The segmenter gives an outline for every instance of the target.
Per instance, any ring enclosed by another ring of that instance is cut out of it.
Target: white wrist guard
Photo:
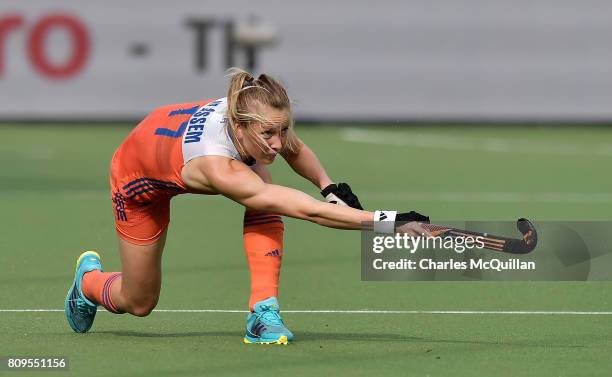
[[[375,210],[373,229],[375,233],[395,233],[395,222],[397,211]]]

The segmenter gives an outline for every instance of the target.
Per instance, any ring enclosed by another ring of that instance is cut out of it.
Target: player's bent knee
[[[145,317],[149,315],[152,312],[155,307],[155,305],[140,305],[136,306],[133,306],[129,312],[134,315],[140,317]]]
[[[149,315],[157,305],[158,299],[156,298],[150,298],[152,299],[141,300],[137,300],[139,301],[128,304],[127,312],[133,315],[140,317],[145,317]]]
[[[153,311],[154,307],[149,307],[141,306],[143,307],[138,306],[140,307],[134,307],[130,312],[132,315],[140,317],[145,317],[147,316]]]

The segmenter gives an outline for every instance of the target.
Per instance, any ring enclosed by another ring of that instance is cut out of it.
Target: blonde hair
[[[256,79],[250,73],[238,68],[231,68],[228,72],[230,81],[227,98],[228,105],[227,116],[232,133],[236,135],[236,129],[242,126],[247,133],[263,151],[268,149],[267,143],[251,126],[256,123],[273,124],[272,120],[266,118],[252,110],[257,104],[269,106],[278,110],[286,110],[288,114],[288,130],[280,154],[293,154],[299,150],[298,141],[293,129],[293,120],[291,110],[291,102],[284,87],[278,81],[266,74],[262,74]],[[235,140],[240,153],[244,155],[244,149],[239,140]]]

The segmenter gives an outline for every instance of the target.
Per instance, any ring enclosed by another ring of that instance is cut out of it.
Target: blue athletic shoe
[[[247,319],[246,334],[243,341],[248,344],[254,343],[263,344],[281,344],[285,345],[293,340],[293,334],[285,326],[279,312],[279,305],[276,297],[271,297],[265,300],[257,302],[254,306],[254,312],[250,313]]]
[[[81,254],[77,261],[75,277],[72,285],[67,295],[65,303],[65,311],[66,317],[70,326],[75,332],[84,333],[90,329],[93,323],[97,310],[97,305],[88,300],[82,292],[81,287],[83,276],[87,271],[98,270],[103,271],[99,255],[93,251],[88,251]]]

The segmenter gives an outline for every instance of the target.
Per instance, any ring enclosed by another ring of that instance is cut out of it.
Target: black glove
[[[398,228],[410,222],[426,223],[430,223],[430,218],[415,211],[411,211],[406,213],[399,213],[396,215],[395,224],[394,228],[396,232]]]
[[[358,198],[352,191],[349,185],[345,183],[340,183],[336,184],[330,184],[321,191],[321,195],[326,198],[324,199],[329,203],[344,205],[358,209],[363,210]]]
[[[398,213],[394,211],[377,210],[379,211],[375,211],[373,229],[377,233],[392,233],[397,232],[397,228],[405,224],[410,222],[429,223],[430,218],[414,211],[403,213]]]
[[[416,221],[422,223],[429,223],[431,219],[427,216],[426,216],[414,211],[409,211],[411,212],[403,213],[397,213],[395,221],[397,222],[406,223]]]

